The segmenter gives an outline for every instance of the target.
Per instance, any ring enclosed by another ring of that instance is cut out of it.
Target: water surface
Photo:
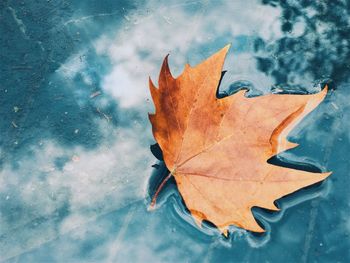
[[[349,1],[279,1],[275,0],[201,1],[111,1],[86,0],[26,1],[5,0],[0,2],[0,107],[2,119],[0,123],[0,260],[8,262],[344,262],[350,262],[349,179],[350,123],[349,100],[350,36]],[[179,75],[186,62],[195,65],[228,43],[233,43],[225,65],[226,72],[219,91],[229,93],[248,85],[252,96],[282,92],[307,94],[317,92],[327,83],[331,89],[324,102],[292,131],[290,138],[301,146],[278,156],[281,165],[332,172],[332,176],[323,183],[305,189],[276,201],[283,211],[274,214],[258,208],[253,211],[267,230],[267,234],[257,235],[233,227],[228,240],[210,225],[198,230],[186,209],[172,181],[162,192],[158,209],[153,212],[147,211],[149,196],[156,183],[151,177],[167,174],[164,166],[151,152],[149,147],[154,143],[147,115],[153,108],[147,85],[149,75],[156,82],[162,60],[168,52],[173,75]]]

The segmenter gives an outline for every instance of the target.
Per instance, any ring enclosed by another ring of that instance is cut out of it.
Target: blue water
[[[350,173],[350,94],[350,1],[316,1],[239,0],[235,1],[131,1],[97,0],[17,1],[5,0],[0,2],[0,145],[0,261],[11,262],[350,262]],[[150,196],[167,172],[156,149],[152,135],[147,113],[154,111],[148,90],[148,75],[156,82],[163,57],[170,53],[170,66],[175,76],[179,74],[186,62],[195,65],[228,43],[232,43],[219,93],[226,95],[248,86],[250,96],[283,92],[304,94],[317,92],[327,83],[330,89],[325,101],[292,131],[289,138],[301,146],[280,155],[272,161],[281,165],[314,171],[333,171],[332,175],[325,182],[309,187],[276,201],[282,211],[275,213],[254,207],[254,215],[267,230],[265,234],[255,234],[233,227],[227,240],[209,222],[200,229],[195,225],[179,195],[174,182],[170,180],[162,192],[155,211],[148,211]]]

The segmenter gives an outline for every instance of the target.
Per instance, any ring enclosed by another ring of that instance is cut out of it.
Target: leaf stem
[[[165,179],[164,177],[164,179],[157,189],[153,197],[150,205],[150,209],[154,209],[156,202],[156,200],[160,192],[168,180],[171,178],[172,174],[173,173],[169,173]]]

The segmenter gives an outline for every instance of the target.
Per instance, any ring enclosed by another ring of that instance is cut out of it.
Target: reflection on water
[[[269,75],[273,76],[275,82],[280,85],[286,85],[295,86],[304,83],[330,82],[332,86],[338,87],[342,82],[347,80],[349,75],[350,49],[350,24],[349,20],[350,10],[350,5],[349,1],[287,1],[263,0],[264,4],[279,7],[282,12],[280,19],[282,23],[281,28],[284,34],[278,39],[272,42],[267,42],[259,38],[257,41],[257,51],[267,52],[263,55],[259,55],[257,59],[259,69]]]
[[[2,114],[0,144],[0,259],[12,262],[123,262],[127,261],[184,262],[349,262],[349,165],[347,154],[350,150],[349,81],[350,50],[349,1],[323,1],[290,0],[212,1],[112,1],[28,1],[1,1],[0,6],[0,62],[0,109]],[[257,208],[253,212],[268,231],[260,236],[233,227],[229,239],[225,239],[209,223],[201,230],[195,225],[177,191],[174,181],[170,181],[162,193],[156,211],[148,212],[148,197],[167,170],[152,154],[148,146],[154,143],[146,112],[153,112],[147,85],[149,75],[156,80],[163,57],[170,52],[170,65],[175,76],[181,72],[186,61],[194,65],[228,43],[233,44],[225,65],[226,72],[221,82],[219,95],[224,96],[243,88],[249,89],[249,97],[274,92],[315,93],[327,82],[331,89],[324,102],[291,132],[290,137],[299,147],[283,153],[274,161],[284,165],[310,165],[308,169],[332,170],[333,174],[326,182],[302,190],[277,201],[282,210],[276,214]]]

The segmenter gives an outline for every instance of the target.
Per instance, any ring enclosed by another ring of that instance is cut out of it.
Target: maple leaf
[[[287,140],[288,133],[310,112],[323,100],[327,93],[327,87],[317,94],[306,95],[272,94],[257,97],[247,98],[244,90],[220,99],[216,97],[217,88],[220,80],[225,57],[229,49],[228,45],[195,67],[186,64],[183,72],[178,78],[173,78],[169,69],[167,56],[164,61],[161,70],[157,89],[150,80],[150,90],[155,106],[155,114],[148,114],[152,126],[153,134],[163,153],[165,163],[170,172],[169,176],[174,176],[179,191],[187,207],[200,227],[203,220],[207,220],[216,225],[226,236],[230,224],[255,232],[265,231],[257,223],[251,211],[252,207],[256,206],[272,210],[279,210],[274,204],[275,200],[297,190],[325,179],[331,173],[313,173],[269,164],[267,160],[279,153],[297,146]],[[165,179],[158,190],[165,184]],[[157,193],[152,202],[153,206]]]

